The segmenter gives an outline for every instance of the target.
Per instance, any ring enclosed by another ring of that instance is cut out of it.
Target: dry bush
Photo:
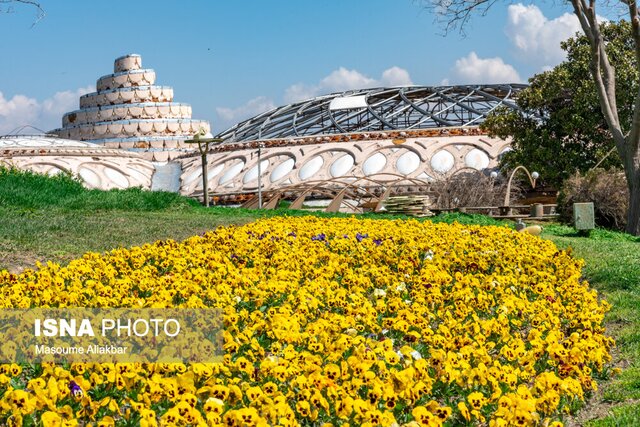
[[[624,172],[619,169],[596,169],[583,174],[577,173],[568,178],[564,183],[558,199],[558,211],[564,220],[571,222],[573,217],[573,203],[594,202],[595,218],[596,224],[603,227],[624,230],[625,226],[628,207],[628,189]]]
[[[503,177],[493,178],[481,172],[462,172],[447,178],[432,182],[431,189],[437,196],[435,207],[439,209],[454,209],[462,207],[477,207],[500,206],[504,203],[504,199],[506,190],[506,181]],[[511,200],[516,200],[522,196],[521,187],[514,180],[511,190]]]

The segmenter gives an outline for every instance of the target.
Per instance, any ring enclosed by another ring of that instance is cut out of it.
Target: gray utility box
[[[535,203],[530,206],[530,217],[538,218],[542,218],[544,215],[544,207],[543,205],[539,203]]]
[[[590,230],[595,228],[594,204],[591,202],[586,203],[574,203],[573,208],[573,213],[574,225],[577,230]]]

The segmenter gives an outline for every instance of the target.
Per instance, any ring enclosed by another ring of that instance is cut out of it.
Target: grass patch
[[[221,225],[238,224],[249,222],[255,219],[255,215],[243,211],[230,212],[226,209],[213,209],[209,210],[192,208],[178,210],[134,211],[119,210],[89,211],[85,210],[73,211],[56,208],[25,213],[9,208],[0,208],[0,214],[4,220],[0,222],[0,268],[6,268],[12,271],[18,271],[33,265],[37,261],[49,260],[59,263],[65,263],[89,251],[102,252],[118,247],[126,247],[143,244],[151,241],[171,239],[182,240],[192,235],[202,233]]]
[[[88,251],[103,252],[117,247],[139,245],[150,241],[169,239],[181,240],[192,235],[223,225],[249,222],[257,217],[252,211],[240,210],[231,211],[222,208],[204,209],[194,200],[173,193],[145,191],[137,188],[106,191],[85,189],[77,179],[67,174],[59,174],[52,177],[14,169],[0,168],[0,268],[18,271],[34,265],[36,261],[48,260],[64,264]]]
[[[609,415],[601,419],[588,422],[585,426],[592,427],[611,427],[632,426],[636,426],[640,425],[640,404],[634,404],[630,405],[612,408]]]
[[[0,206],[22,210],[27,213],[40,209],[50,209],[54,208],[77,211],[113,210],[144,211],[152,211],[174,209],[182,209],[199,205],[196,201],[171,192],[153,192],[135,188],[105,191],[97,190],[89,190],[83,187],[81,183],[70,174],[61,173],[51,177],[31,172],[0,167]]]
[[[28,209],[21,207],[0,207],[0,215],[3,219],[0,223],[0,268],[17,272],[34,265],[36,261],[50,261],[58,263],[66,263],[86,252],[102,252],[119,247],[129,247],[159,240],[173,239],[179,241],[196,234],[222,226],[247,223],[262,217],[283,216],[301,216],[312,215],[324,217],[343,217],[349,215],[281,209],[266,211],[219,207],[206,208],[199,206],[169,204],[165,209],[126,209],[124,204],[120,209],[64,208],[54,205],[48,208]],[[433,219],[440,222],[488,223],[485,217],[477,215],[447,215]],[[375,214],[367,214],[366,217],[394,219],[407,217]],[[143,201],[132,205],[144,206]],[[98,201],[96,205],[105,206]]]
[[[581,236],[571,227],[555,224],[545,227],[543,237],[554,241],[558,247],[565,249],[571,248],[575,256],[585,260],[584,277],[613,306],[605,320],[609,332],[616,340],[616,351],[614,355],[614,365],[623,369],[620,375],[601,385],[602,392],[586,407],[582,415],[587,426],[640,426],[640,407],[635,402],[640,396],[640,238],[623,233],[600,229],[592,230],[588,236]],[[601,408],[611,404],[618,405],[602,418]],[[590,416],[601,418],[596,421],[586,422]]]
[[[615,381],[615,386],[607,387],[602,396],[603,401],[609,403],[623,403],[629,400],[640,399],[640,369],[636,367],[624,369],[620,376]]]
[[[578,256],[584,258],[587,262],[584,271],[586,277],[593,283],[598,285],[598,289],[603,291],[640,290],[640,238],[623,233],[607,230],[597,229],[592,231],[588,237],[578,235],[572,227],[560,225],[551,225],[545,229],[544,236],[550,238],[560,247],[565,248],[571,246]]]

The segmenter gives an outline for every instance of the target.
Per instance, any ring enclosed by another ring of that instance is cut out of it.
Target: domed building
[[[140,152],[148,160],[165,162],[191,149],[183,144],[184,140],[190,138],[201,129],[209,132],[210,126],[207,121],[191,119],[192,110],[190,105],[173,101],[174,95],[172,87],[155,85],[156,75],[155,70],[142,68],[142,59],[140,55],[132,54],[115,59],[114,73],[100,77],[96,84],[96,92],[80,96],[79,109],[65,114],[62,119],[62,127],[49,132],[67,139],[88,141],[108,147]]]
[[[433,180],[445,178],[464,170],[489,171],[497,167],[499,156],[509,149],[509,141],[487,137],[478,127],[492,111],[499,107],[517,108],[514,98],[526,85],[497,84],[435,87],[419,86],[365,89],[331,94],[279,107],[242,122],[216,136],[224,141],[210,151],[208,173],[209,192],[222,201],[242,201],[254,195],[258,188],[258,168],[261,176],[261,189],[266,192],[279,192],[293,198],[298,194],[328,188],[359,187],[378,194],[391,183],[401,184],[409,191]],[[182,157],[181,192],[186,195],[203,197],[200,155]]]

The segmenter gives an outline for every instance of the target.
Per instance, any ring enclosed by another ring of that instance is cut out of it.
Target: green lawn
[[[256,211],[218,207],[206,209],[190,200],[171,193],[154,193],[135,190],[103,192],[86,190],[69,177],[46,178],[37,175],[0,169],[0,267],[16,272],[34,266],[36,261],[51,261],[65,263],[89,251],[101,252],[120,246],[131,246],[162,239],[182,239],[222,225],[246,223],[262,216],[311,214],[297,211]],[[618,343],[613,365],[623,368],[621,375],[602,383],[601,390],[572,421],[573,425],[606,426],[640,426],[640,290],[640,238],[604,230],[595,230],[587,237],[577,235],[571,227],[560,225],[547,225],[542,237],[552,240],[561,248],[571,247],[575,256],[585,260],[584,276],[613,306],[607,318],[607,327]],[[494,224],[500,223],[486,217],[474,215],[450,214],[431,219],[437,221]],[[384,215],[367,215],[378,217],[391,218]]]
[[[138,189],[107,191],[87,190],[70,176],[59,175],[53,178],[35,174],[0,168],[0,268],[16,272],[35,265],[35,261],[65,263],[89,251],[102,252],[121,246],[127,247],[157,240],[173,239],[182,240],[188,237],[222,225],[241,224],[252,221],[262,216],[287,215],[304,215],[312,213],[282,209],[271,211],[262,211],[219,207],[205,208],[192,200],[172,193],[142,191]],[[437,220],[495,223],[492,219],[479,216],[445,216]],[[345,216],[342,214],[312,214],[327,216]],[[369,217],[380,217],[370,213]]]
[[[585,259],[584,276],[612,306],[606,320],[607,330],[615,337],[617,345],[614,355],[614,365],[624,369],[620,375],[601,385],[601,391],[586,407],[580,417],[580,425],[587,425],[592,427],[617,426],[640,426],[640,407],[636,399],[640,399],[640,238],[606,230],[593,230],[588,238],[578,235],[572,227],[560,225],[552,225],[545,228],[543,236],[555,242],[557,246],[565,249],[571,246],[574,256]],[[589,421],[592,416],[598,416],[597,420]]]

